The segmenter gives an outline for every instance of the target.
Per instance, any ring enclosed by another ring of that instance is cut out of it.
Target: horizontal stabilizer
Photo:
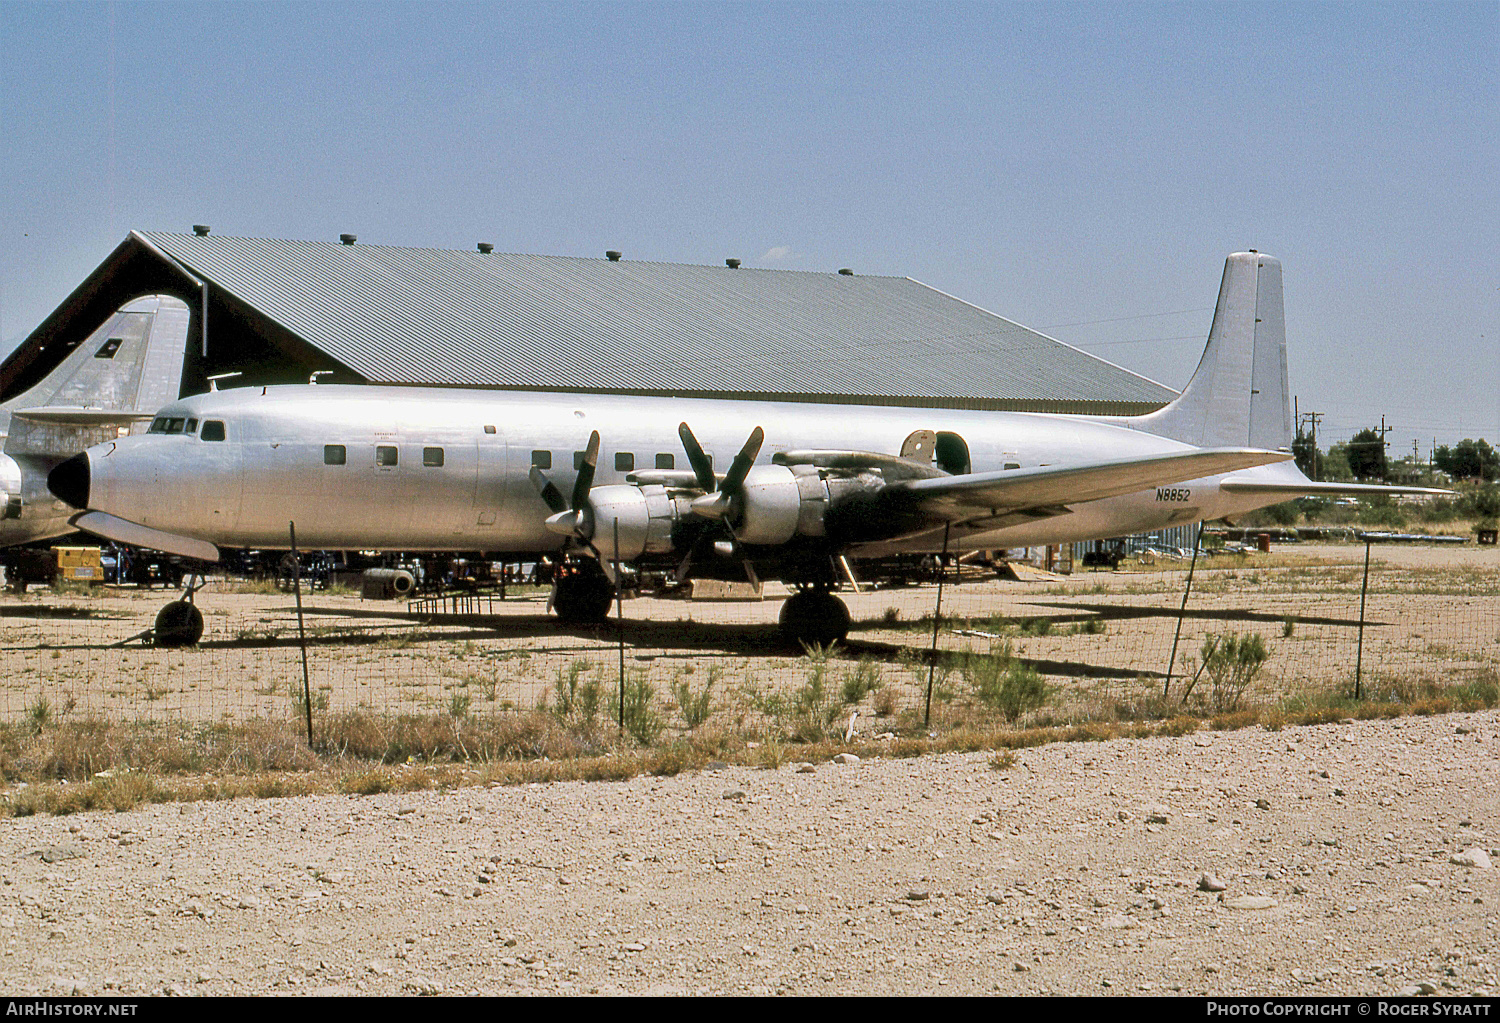
[[[85,511],[70,518],[70,524],[80,530],[113,541],[215,563],[219,560],[219,549],[212,543],[158,530],[98,511]]]
[[[12,414],[13,418],[35,422],[79,426],[129,425],[133,423],[152,420],[154,413],[149,411],[60,406],[43,406],[16,410]]]
[[[1288,499],[1300,496],[1331,497],[1335,496],[1420,495],[1451,495],[1453,491],[1435,488],[1328,482],[1315,482],[1308,480],[1267,481],[1230,477],[1219,484],[1222,490],[1231,493],[1270,495],[1282,495]]]
[[[904,482],[887,489],[918,498],[918,506],[925,512],[955,522],[982,515],[991,515],[995,509],[1012,509],[1071,504],[1105,499],[1165,485],[1288,460],[1290,454],[1256,449],[1217,448],[1080,465],[1006,470]]]

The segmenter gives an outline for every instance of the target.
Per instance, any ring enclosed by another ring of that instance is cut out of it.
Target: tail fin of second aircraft
[[[62,458],[108,438],[179,397],[189,318],[188,306],[174,297],[155,295],[133,300],[120,308],[69,353],[42,379],[26,391],[0,406],[0,419],[9,419],[4,452]]]
[[[1275,257],[1251,251],[1229,255],[1207,344],[1194,375],[1179,397],[1162,409],[1130,421],[1138,429],[1203,447],[1251,447],[1289,452],[1292,438],[1291,409],[1287,379],[1281,263]]]

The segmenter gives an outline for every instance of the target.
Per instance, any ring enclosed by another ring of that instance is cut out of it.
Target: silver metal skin
[[[0,406],[0,430],[4,431],[4,453],[0,455],[0,547],[67,534],[73,529],[68,520],[78,511],[50,493],[47,475],[59,463],[93,445],[144,428],[156,408],[178,396],[189,320],[187,305],[167,296],[148,296],[128,302],[71,351],[36,385]]]
[[[1060,416],[609,396],[514,394],[502,397],[434,389],[291,385],[224,391],[185,399],[162,408],[157,418],[199,421],[198,434],[129,436],[88,450],[88,508],[152,528],[233,548],[283,544],[291,520],[306,547],[424,551],[461,550],[532,553],[558,549],[564,538],[546,528],[549,511],[529,479],[533,450],[551,451],[555,469],[547,475],[565,492],[574,480],[571,459],[593,428],[605,439],[592,495],[601,498],[588,533],[610,557],[611,527],[600,513],[619,506],[628,473],[613,469],[615,453],[631,453],[638,459],[674,451],[678,417],[699,421],[703,448],[710,454],[734,450],[748,430],[765,421],[778,424],[763,453],[820,443],[892,451],[910,431],[938,424],[968,439],[976,469],[1000,469],[1002,452],[1028,451],[1024,465],[1059,465],[1195,451],[1190,445],[1106,424]],[[1216,479],[1194,480],[1192,507],[1158,501],[1151,492],[1076,507],[1064,522],[979,533],[965,540],[968,547],[1014,546],[1139,531],[1198,517],[1231,514],[1256,503],[1220,494]],[[778,498],[763,515],[781,527],[756,536],[773,542],[801,512],[785,505],[786,492],[769,488]],[[621,520],[622,554],[644,548],[642,519],[627,515]],[[859,546],[859,555],[925,547],[893,541]],[[223,422],[226,440],[202,440],[202,423]],[[343,446],[345,464],[325,464],[325,447]],[[422,465],[427,448],[442,448],[442,466]],[[381,448],[396,450],[395,464],[378,464]]]
[[[54,472],[53,488],[90,512],[77,525],[110,537],[112,519],[152,531],[165,550],[176,536],[193,548],[284,546],[291,520],[303,547],[413,551],[475,550],[520,555],[559,550],[575,535],[612,560],[614,522],[619,522],[621,560],[685,550],[675,528],[720,517],[760,564],[799,550],[860,556],[937,551],[947,538],[952,551],[1037,545],[1110,537],[1237,514],[1319,488],[1287,464],[1291,426],[1267,412],[1285,405],[1286,381],[1260,378],[1266,347],[1285,368],[1279,263],[1259,253],[1230,256],[1214,327],[1197,374],[1178,400],[1151,416],[1132,419],[935,409],[624,396],[329,385],[230,389],[188,398],[161,408],[152,432],[99,445]],[[555,513],[538,491],[537,474],[565,494],[573,488],[576,460],[597,430],[601,445],[586,508]],[[970,472],[954,476],[894,453],[929,450],[930,435],[957,435],[967,445]],[[729,479],[722,491],[684,476],[651,475],[688,469],[684,449],[697,443]],[[632,482],[634,469],[671,484]],[[751,469],[728,467],[737,451]]]

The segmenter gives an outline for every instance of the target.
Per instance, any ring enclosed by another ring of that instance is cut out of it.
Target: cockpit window
[[[224,441],[226,437],[225,423],[221,421],[204,421],[199,435],[202,441]]]
[[[198,426],[198,420],[195,418],[187,418],[184,432],[188,434],[195,434]]]
[[[152,433],[179,434],[184,432],[185,422],[192,422],[196,427],[196,420],[186,420],[180,417],[156,417],[152,422],[147,432]],[[191,427],[187,432],[192,432]]]

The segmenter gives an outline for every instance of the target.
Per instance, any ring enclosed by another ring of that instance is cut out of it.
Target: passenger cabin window
[[[324,465],[342,465],[346,464],[346,449],[344,445],[329,444],[324,446]]]
[[[441,467],[444,463],[444,449],[441,447],[424,447],[423,452],[423,467]]]
[[[670,470],[675,468],[675,459],[673,454],[669,453],[658,453],[655,457],[655,469],[661,469]]]
[[[376,447],[376,462],[377,466],[386,467],[395,467],[398,463],[397,447],[393,446],[381,445]]]
[[[626,472],[633,471],[634,467],[634,457],[633,453],[625,452],[616,452],[614,462],[615,470],[619,472]]]
[[[124,338],[110,338],[105,343],[96,353],[95,357],[103,359],[112,359],[115,355],[123,343]]]
[[[199,435],[202,441],[224,441],[226,437],[226,429],[223,421],[204,421]]]
[[[584,464],[586,451],[574,451],[573,456],[573,466],[575,470],[581,470]]]
[[[544,470],[552,468],[552,452],[549,450],[533,450],[531,454],[531,464],[536,467]]]
[[[496,428],[494,425],[486,424],[483,429],[485,434],[492,435],[496,433]]]

